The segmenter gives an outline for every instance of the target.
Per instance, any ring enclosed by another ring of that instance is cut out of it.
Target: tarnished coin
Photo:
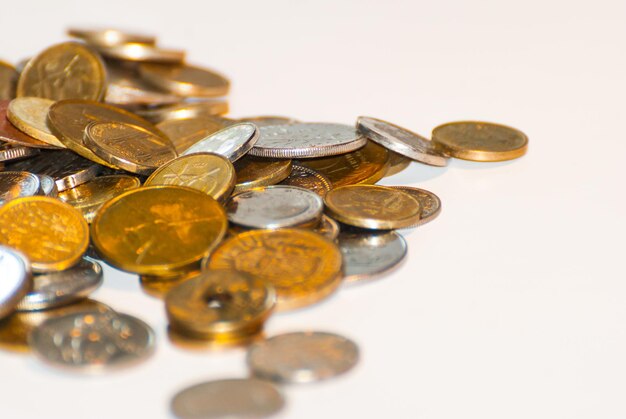
[[[129,68],[125,66],[110,62],[107,66],[108,81],[105,102],[122,106],[152,106],[177,103],[182,99],[178,96],[174,95],[157,88],[142,79],[134,68]]]
[[[247,362],[253,373],[257,377],[283,383],[310,383],[330,378],[345,373],[354,367],[359,359],[359,351],[357,345],[352,341],[346,338],[335,334],[323,332],[296,332],[278,335],[261,342],[252,345],[248,351]]]
[[[17,311],[29,311],[42,310],[60,306],[66,305],[85,298],[102,284],[102,267],[95,261],[85,256],[78,264],[66,270],[36,275],[33,278],[33,286],[29,293],[24,296],[17,306]]]
[[[315,193],[305,189],[292,186],[277,185],[255,188],[232,197],[225,208],[230,222],[242,226],[250,228],[270,229],[317,224],[322,215],[324,205],[320,196]]]
[[[5,171],[0,173],[0,206],[11,200],[21,197],[27,197],[37,195],[40,189],[40,181],[38,177],[31,173],[20,171]]]
[[[222,201],[229,197],[235,183],[235,169],[228,159],[220,155],[209,153],[198,153],[179,157],[165,164],[153,172],[151,176],[145,181],[144,186],[165,185],[184,186],[199,190],[209,195],[218,201]]]
[[[227,227],[227,216],[220,204],[208,195],[193,189],[175,186],[150,186],[129,191],[107,202],[98,213],[92,223],[91,230],[93,243],[101,256],[110,263],[120,269],[144,275],[165,275],[174,271],[180,271],[206,257],[225,235]]]
[[[177,157],[172,144],[166,139],[140,126],[118,122],[95,122],[89,124],[85,130],[84,144],[96,155],[111,165],[134,173],[148,175],[157,168]]]
[[[204,418],[208,419],[243,418],[260,418],[272,416],[280,411],[284,407],[285,401],[280,391],[273,385],[266,381],[255,379],[248,378],[244,379],[231,379],[212,381],[194,385],[176,394],[171,403],[171,410],[175,417],[182,419],[195,419]]]
[[[138,62],[152,62],[177,64],[183,62],[185,57],[185,51],[166,49],[143,43],[134,43],[130,42],[116,45],[94,45],[101,54],[105,57],[120,60]]]
[[[157,128],[164,132],[173,144],[177,152],[181,154],[199,141],[216,132],[224,128],[224,125],[218,120],[205,117],[190,117],[192,118],[172,119],[166,120],[157,124]]]
[[[335,244],[318,234],[310,231],[294,229],[280,229],[276,230],[253,230],[236,235],[221,244],[204,264],[208,269],[232,269],[251,274],[273,284],[277,293],[277,309],[282,311],[306,306],[322,300],[336,290],[340,283],[342,273],[341,268],[342,264],[341,253]]]
[[[299,123],[300,121],[289,117],[279,116],[253,116],[249,117],[238,118],[239,122],[247,122],[254,123],[258,127],[274,125],[278,125]]]
[[[28,262],[22,254],[11,248],[4,246],[0,246],[0,271],[3,275],[0,279],[0,320],[14,311],[19,302],[28,292],[32,285],[30,267]]]
[[[0,61],[0,100],[6,100],[13,99],[16,94],[16,86],[19,74],[13,66],[3,61]]]
[[[389,163],[389,153],[384,147],[380,146],[375,143],[368,141],[365,147],[353,152],[336,156],[318,159],[310,159],[299,162],[298,164],[312,169],[326,176],[331,182],[334,187],[356,184],[373,184],[382,179],[387,171]]]
[[[239,123],[227,127],[210,135],[205,138],[198,141],[181,154],[186,155],[201,152],[210,152],[222,155],[227,158],[232,162],[236,161],[250,151],[259,138],[259,132],[255,125],[250,123]]]
[[[332,241],[335,241],[340,233],[340,229],[339,225],[336,221],[329,217],[325,215],[323,215],[318,225],[311,230],[315,231],[315,232],[322,235]]]
[[[58,197],[58,189],[54,179],[48,175],[40,174],[36,174],[40,181],[40,194],[45,196]]]
[[[128,43],[138,43],[150,45],[154,45],[156,42],[156,37],[148,35],[132,33],[110,28],[104,29],[69,28],[66,33],[70,36],[82,39],[89,44],[93,44],[101,46],[111,46],[120,45]]]
[[[30,60],[20,75],[17,87],[17,97],[31,96],[50,99],[55,101],[69,99],[102,100],[106,87],[106,73],[104,65],[100,57],[86,45],[74,42],[65,42],[48,48]]]
[[[297,123],[259,127],[260,136],[258,141],[250,151],[251,155],[262,157],[285,158],[305,158],[320,157],[345,153],[353,151],[366,145],[367,139],[357,132],[355,128],[347,125],[328,123]]]
[[[69,204],[81,212],[88,223],[92,222],[99,209],[109,200],[129,190],[137,188],[142,185],[140,180],[134,176],[122,175],[111,175],[107,176],[101,176],[74,188],[65,190],[59,193],[59,199]]]
[[[15,145],[13,145],[6,143],[2,143],[4,144],[0,144],[0,162],[2,163],[11,161],[15,160],[19,160],[33,156],[39,153],[39,150],[34,148]]]
[[[420,220],[421,210],[418,200],[400,190],[381,186],[369,185],[351,185],[337,188],[330,191],[324,199],[327,214],[339,222],[353,226],[371,229],[390,229],[405,228],[413,225]]]
[[[64,144],[52,133],[47,123],[47,115],[51,106],[55,102],[48,99],[36,97],[19,97],[11,101],[7,109],[7,118],[14,126],[27,135],[52,146],[59,148],[65,148]]]
[[[102,312],[88,312],[71,314],[46,320],[32,331],[29,337],[29,342],[34,351],[42,360],[51,365],[58,367],[92,371],[96,372],[129,365],[145,359],[154,351],[155,336],[153,330],[145,323],[139,319],[132,316],[112,311]]]
[[[185,64],[177,65],[168,65],[149,63],[144,63],[139,66],[139,72],[143,78],[155,85],[165,90],[184,97],[192,96],[197,97],[211,97],[224,96],[228,94],[230,83],[228,79],[222,75],[214,71]]]
[[[400,190],[410,195],[420,203],[421,213],[419,221],[408,227],[416,227],[429,222],[436,218],[441,213],[441,201],[438,196],[431,192],[423,189],[411,187],[399,186],[389,186],[392,188]]]
[[[442,153],[438,149],[431,141],[419,135],[399,126],[374,118],[361,116],[357,120],[357,128],[366,136],[373,141],[392,151],[414,160],[434,166],[446,166],[448,158]]]
[[[344,281],[353,282],[365,280],[389,271],[400,263],[407,254],[407,244],[403,237],[394,231],[366,231],[360,232],[341,232],[337,240],[343,256]]]
[[[235,162],[234,166],[236,173],[236,183],[233,194],[237,194],[257,187],[273,185],[282,181],[290,175],[292,168],[292,161],[284,159],[270,159],[258,158],[251,156],[245,156]]]
[[[4,100],[0,102],[0,141],[19,146],[41,149],[55,149],[60,148],[36,139],[24,133],[16,128],[7,118],[7,112],[10,101]]]
[[[176,119],[184,119],[218,115],[226,114],[229,110],[228,102],[222,99],[207,99],[196,102],[182,102],[171,105],[162,106],[152,109],[137,109],[137,114],[155,123]]]
[[[526,153],[528,145],[528,137],[517,129],[503,125],[493,123],[474,121],[460,121],[441,125],[433,129],[432,139],[446,154],[460,159],[489,162],[509,160],[521,157]]]
[[[397,153],[389,151],[389,165],[387,170],[385,173],[384,177],[389,177],[401,172],[409,166],[412,160]]]
[[[297,165],[293,165],[290,175],[279,184],[284,185],[300,187],[317,193],[319,196],[324,197],[328,191],[332,190],[332,185],[329,179],[325,176],[308,167]]]
[[[0,209],[0,244],[12,247],[25,254],[29,261],[34,272],[60,271],[75,265],[86,251],[89,241],[88,225],[77,210],[55,198],[38,196],[15,199],[4,204]]]

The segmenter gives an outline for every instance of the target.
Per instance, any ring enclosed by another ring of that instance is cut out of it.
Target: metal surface
[[[338,244],[343,257],[344,282],[353,282],[365,280],[384,273],[394,268],[403,260],[407,253],[407,244],[403,237],[394,231],[387,231],[381,232],[364,230],[357,232],[350,231],[340,232],[338,239]]]
[[[40,189],[40,179],[34,174],[22,171],[6,171],[4,172],[0,172],[0,205],[1,205],[15,198],[37,195]]]
[[[11,248],[4,246],[0,246],[0,271],[2,275],[0,279],[0,319],[5,317],[13,311],[19,302],[32,286],[30,266],[27,260],[22,254]]]
[[[187,155],[199,152],[210,152],[222,155],[227,158],[232,162],[236,161],[250,151],[259,138],[259,131],[253,123],[238,123],[214,133],[205,138],[200,140],[183,152],[182,155]]]

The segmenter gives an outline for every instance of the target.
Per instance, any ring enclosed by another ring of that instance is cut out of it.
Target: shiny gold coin
[[[93,101],[75,100],[67,100],[57,102],[51,106],[48,115],[48,123],[51,130],[65,146],[83,157],[103,165],[115,168],[104,160],[96,155],[84,145],[84,133],[87,126],[93,122],[121,122],[139,126],[164,138],[168,138],[151,123],[140,117],[117,107]]]
[[[85,252],[89,243],[89,233],[88,226],[80,213],[71,206],[51,197],[34,196],[14,199],[0,207],[0,243],[16,249],[25,254],[31,263],[32,271],[39,272],[58,271],[66,269],[76,264]]]
[[[16,92],[16,86],[19,74],[13,66],[3,61],[0,61],[0,100],[6,100],[15,98]]]
[[[260,158],[247,155],[235,161],[234,166],[236,173],[236,183],[233,194],[237,194],[258,187],[274,185],[282,181],[290,175],[292,168],[292,164],[291,160],[281,159],[274,159]]]
[[[355,184],[373,184],[383,178],[387,170],[389,163],[389,153],[385,148],[369,140],[364,147],[356,151],[336,156],[321,158],[303,160],[298,164],[312,169],[326,176],[332,183],[333,187],[336,187]]]
[[[330,181],[327,177],[316,171],[307,167],[293,164],[291,172],[287,178],[280,182],[281,185],[295,186],[310,190],[318,194],[323,198],[326,194],[326,193],[332,189],[332,185]]]
[[[390,188],[398,189],[414,197],[420,204],[421,212],[419,221],[408,227],[417,227],[429,222],[438,217],[441,211],[441,201],[439,197],[433,193],[424,189],[402,186],[390,186]]]
[[[58,147],[50,145],[44,142],[38,140],[24,133],[16,128],[7,118],[7,112],[10,101],[8,100],[2,100],[0,103],[0,141],[16,145],[27,147],[37,148],[58,149]]]
[[[205,117],[195,117],[193,118],[167,120],[157,124],[156,127],[165,133],[173,144],[177,152],[181,154],[190,147],[200,140],[226,127],[220,121]]]
[[[342,258],[341,253],[335,244],[316,233],[310,231],[293,229],[279,229],[277,230],[254,230],[239,234],[225,241],[203,264],[210,269],[231,269],[247,273],[273,284],[276,289],[278,310],[288,310],[306,306],[317,302],[330,295],[339,286],[342,275]]]
[[[403,191],[387,187],[372,185],[350,185],[331,190],[324,199],[327,214],[339,222],[353,226],[371,229],[394,229],[412,226],[419,221],[421,213],[419,201]]]
[[[120,60],[138,62],[152,62],[178,64],[183,62],[185,57],[185,51],[165,49],[142,43],[134,43],[130,42],[121,44],[104,46],[100,45],[95,46],[102,55],[109,58]]]
[[[108,82],[105,100],[108,103],[120,106],[157,106],[178,103],[181,99],[179,96],[171,94],[155,87],[141,78],[140,77],[134,66],[128,66],[113,62],[108,62],[107,66]]]
[[[104,203],[128,190],[138,188],[141,184],[138,178],[126,175],[111,175],[109,176],[102,176],[73,188],[64,190],[57,195],[59,199],[69,204],[81,212],[88,223],[91,223],[98,211]]]
[[[140,126],[118,122],[95,122],[89,124],[85,130],[84,143],[92,152],[112,166],[134,173],[148,175],[157,168],[178,157],[172,144],[166,139]]]
[[[190,271],[186,271],[165,276],[156,276],[144,275],[140,276],[140,286],[145,293],[151,296],[158,298],[163,299],[169,290],[186,281],[201,274],[200,268],[198,263],[197,269],[191,269]]]
[[[219,201],[223,201],[228,198],[235,184],[235,169],[230,161],[226,157],[211,153],[196,153],[190,155],[182,156],[170,161],[153,172],[151,176],[145,181],[145,186],[164,185],[184,186],[196,189],[210,196]]]
[[[91,224],[92,241],[98,252],[105,260],[119,269],[144,275],[162,275],[183,270],[208,255],[221,240],[226,232],[227,222],[225,211],[219,203],[209,196],[197,190],[176,186],[150,186],[128,191],[104,204]]]
[[[140,65],[139,70],[142,77],[157,86],[165,90],[181,96],[187,97],[191,96],[200,97],[213,97],[224,96],[228,94],[230,83],[228,79],[222,75],[213,71],[185,64],[177,65],[165,65],[159,64],[145,63]]]
[[[185,119],[226,114],[229,110],[228,102],[221,99],[208,99],[198,102],[181,102],[176,104],[161,106],[156,108],[144,109],[138,109],[137,114],[146,118],[154,123],[157,123],[173,119]]]
[[[398,153],[393,152],[388,150],[389,154],[389,166],[384,176],[385,177],[389,177],[401,172],[409,166],[412,160]]]
[[[57,101],[67,99],[101,100],[104,96],[106,88],[106,70],[100,57],[86,45],[74,42],[65,42],[48,48],[30,60],[20,75],[17,87],[17,97],[29,96],[40,97]]]
[[[74,37],[79,38],[90,44],[101,46],[114,46],[129,43],[138,43],[150,45],[154,45],[156,43],[156,39],[154,36],[131,33],[115,29],[92,29],[70,28],[67,32],[68,35]]]
[[[206,352],[207,350],[214,351],[229,350],[239,348],[245,349],[251,344],[266,339],[262,329],[258,325],[256,331],[252,330],[244,334],[223,334],[213,338],[211,340],[194,337],[184,334],[169,326],[167,329],[167,335],[171,344],[181,349]]]
[[[7,109],[7,118],[17,129],[30,136],[49,145],[62,148],[65,148],[64,144],[52,133],[47,123],[47,115],[50,108],[54,103],[54,101],[47,99],[35,97],[19,97],[11,101]]]
[[[528,145],[528,137],[517,129],[503,125],[493,123],[474,121],[461,121],[440,125],[433,130],[432,141],[436,144],[447,154],[453,157],[466,160],[490,162],[510,160],[520,157],[526,153]]]

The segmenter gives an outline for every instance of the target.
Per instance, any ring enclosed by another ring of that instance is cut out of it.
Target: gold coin
[[[262,329],[258,325],[256,330],[247,331],[247,334],[222,334],[209,340],[185,335],[170,326],[167,329],[167,335],[170,343],[184,350],[193,350],[205,352],[208,350],[212,351],[221,350],[230,350],[236,348],[241,348],[245,350],[251,344],[266,339]]]
[[[153,122],[157,123],[173,119],[185,119],[226,114],[229,110],[228,102],[220,99],[209,99],[198,102],[191,103],[185,102],[170,105],[166,105],[155,108],[145,109],[138,109],[136,113]]]
[[[140,276],[140,286],[145,293],[157,298],[164,298],[168,291],[187,280],[200,275],[201,272],[198,264],[197,269],[192,269],[189,271],[184,271],[165,276],[158,276],[144,275]]]
[[[156,127],[166,134],[174,145],[177,153],[181,154],[190,147],[200,140],[226,127],[220,121],[205,117],[195,117],[193,118],[167,120],[157,124]]]
[[[0,61],[0,100],[4,100],[13,99],[16,94],[16,86],[19,74],[13,66],[3,61]]]
[[[228,94],[230,83],[228,79],[222,75],[213,71],[185,64],[177,65],[168,65],[145,63],[140,65],[139,72],[144,79],[165,90],[186,97],[190,96],[201,97],[211,97],[224,96]]]
[[[17,97],[28,96],[40,97],[55,100],[73,99],[100,100],[104,97],[106,86],[106,73],[104,65],[100,57],[86,45],[74,42],[65,42],[48,48],[29,61],[20,75],[17,87]]]
[[[371,229],[393,229],[409,227],[417,223],[422,215],[419,201],[410,195],[400,190],[387,187],[371,185],[350,185],[331,190],[324,199],[328,215],[340,222],[353,226]]]
[[[156,88],[141,78],[140,77],[134,66],[127,66],[115,62],[107,63],[108,82],[105,100],[108,103],[120,106],[158,106],[176,103],[180,101],[180,97],[161,90]]]
[[[209,196],[197,190],[176,186],[150,186],[128,191],[107,202],[99,211],[91,225],[92,241],[98,252],[108,262],[119,269],[144,275],[165,275],[169,273],[182,270],[207,256],[221,240],[226,232],[227,222],[225,211],[219,203]]]
[[[291,172],[292,164],[291,160],[281,159],[274,159],[260,158],[247,155],[239,159],[233,164],[236,172],[236,183],[233,194],[237,194],[258,187],[274,185],[282,181],[289,176]]]
[[[334,220],[326,215],[323,215],[319,223],[316,227],[311,230],[327,238],[332,241],[336,240],[340,232],[340,227],[338,223]]]
[[[389,154],[389,166],[384,176],[385,177],[389,177],[401,172],[409,166],[412,160],[398,153],[393,152],[388,150]]]
[[[11,101],[7,109],[7,118],[17,129],[30,136],[49,145],[62,148],[65,148],[64,144],[52,133],[47,123],[47,115],[50,108],[54,101],[47,99],[35,97],[19,97]]]
[[[253,230],[239,234],[225,241],[203,264],[210,269],[231,269],[247,273],[273,284],[277,293],[277,308],[282,311],[306,306],[317,302],[330,295],[339,286],[342,275],[342,258],[340,250],[334,243],[314,232],[295,229],[279,229],[277,230]]]
[[[321,158],[302,160],[299,164],[312,169],[326,176],[332,183],[333,187],[336,187],[355,184],[373,184],[383,178],[387,170],[389,163],[389,153],[385,148],[369,140],[364,147],[356,151],[336,156]]]
[[[316,171],[307,167],[298,165],[293,165],[290,175],[280,183],[282,185],[295,186],[310,190],[318,194],[323,198],[326,194],[326,193],[332,189],[332,185],[330,181],[327,177]]]
[[[145,181],[145,186],[162,185],[167,185],[184,186],[199,190],[219,201],[223,201],[229,197],[235,183],[235,170],[232,163],[226,157],[211,153],[198,153],[179,157],[162,166],[153,172],[151,176]]]
[[[400,190],[410,195],[419,201],[421,210],[420,220],[409,227],[416,227],[429,222],[436,218],[441,213],[441,202],[438,196],[431,192],[423,189],[403,186],[389,186],[392,188]]]
[[[526,153],[528,145],[528,139],[526,135],[517,129],[503,125],[485,122],[471,121],[461,121],[440,125],[433,130],[432,141],[436,144],[447,154],[453,157],[466,160],[490,162],[510,160],[520,157]]]
[[[193,337],[210,339],[225,335],[240,334],[247,335],[250,330],[257,331],[273,310],[276,300],[276,293],[273,286],[261,279],[242,272],[227,270],[208,270],[197,276],[182,283],[169,291],[165,300],[166,311],[171,328]]]
[[[10,101],[8,100],[2,100],[0,103],[0,141],[16,145],[35,148],[58,149],[58,147],[50,145],[44,142],[38,140],[24,133],[16,128],[7,118],[7,112]]]
[[[82,39],[87,43],[102,46],[112,46],[130,43],[138,43],[150,45],[154,45],[156,42],[156,37],[147,35],[130,33],[114,29],[91,29],[71,28],[66,32],[70,36]]]
[[[0,207],[0,243],[14,248],[25,254],[31,263],[32,270],[37,272],[58,271],[66,269],[76,264],[85,252],[89,243],[89,231],[87,223],[79,212],[69,205],[51,197],[36,196],[20,198],[12,200]]]
[[[176,158],[177,156],[172,144],[166,139],[140,126],[117,122],[95,122],[89,124],[85,130],[84,144],[96,155],[111,165],[133,173],[148,175],[155,169]]]
[[[102,176],[73,188],[64,190],[57,195],[59,199],[69,204],[81,212],[88,223],[91,223],[97,212],[101,208],[104,203],[113,198],[128,190],[138,188],[141,184],[138,178],[126,175],[110,175],[108,176]]]
[[[85,128],[92,122],[121,122],[139,126],[164,138],[168,138],[151,123],[140,117],[117,107],[93,101],[75,100],[67,100],[57,102],[51,106],[48,115],[48,123],[51,130],[65,146],[83,157],[100,164],[115,168],[104,160],[96,155],[83,144]]]
[[[97,50],[104,56],[119,60],[138,62],[152,62],[176,64],[183,62],[185,57],[185,51],[165,49],[149,44],[129,42],[115,45],[96,45]]]

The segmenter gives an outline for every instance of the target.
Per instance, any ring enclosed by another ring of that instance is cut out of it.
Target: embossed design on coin
[[[0,319],[4,318],[13,311],[19,302],[29,290],[32,285],[30,267],[27,260],[23,255],[11,248],[0,245],[0,271],[3,275],[0,279]]]
[[[391,188],[398,189],[408,194],[417,199],[420,204],[421,211],[420,220],[409,227],[416,227],[429,222],[436,218],[441,213],[441,201],[438,196],[431,192],[426,190],[412,187],[398,186],[390,186]]]
[[[378,232],[374,231],[365,231],[361,232],[343,232],[339,234],[338,243],[343,255],[344,267],[344,281],[353,282],[365,280],[386,272],[398,265],[405,258],[407,251],[407,245],[402,236],[393,231]]]
[[[259,138],[259,132],[254,124],[248,123],[237,123],[212,134],[205,138],[200,140],[183,152],[182,155],[187,155],[200,152],[209,152],[222,155],[227,158],[232,162],[236,161],[250,151]]]
[[[214,71],[185,64],[177,65],[166,65],[147,63],[139,65],[139,71],[142,77],[157,86],[165,90],[184,97],[192,96],[201,97],[210,97],[223,96],[227,95],[230,87],[230,83],[228,79],[222,75]]]
[[[258,158],[247,155],[236,161],[234,165],[236,173],[236,183],[233,194],[237,194],[257,187],[273,185],[279,183],[290,175],[292,168],[292,164],[291,160],[283,160]]]
[[[9,171],[0,172],[0,205],[2,205],[8,201],[21,197],[34,196],[39,192],[40,186],[39,178],[35,175],[27,172]]]
[[[46,121],[49,110],[54,101],[48,99],[33,97],[20,97],[11,101],[7,109],[7,118],[14,126],[24,133],[38,140],[55,147],[60,148],[65,148],[64,144],[53,134],[48,126]]]
[[[326,193],[332,189],[332,185],[330,181],[327,177],[316,171],[307,167],[298,165],[293,165],[291,173],[287,178],[280,183],[282,185],[294,186],[303,188],[314,192],[323,198],[326,194]]]
[[[159,123],[157,127],[165,133],[173,144],[178,154],[180,154],[184,152],[199,141],[216,132],[226,127],[218,120],[205,117],[192,117],[190,118],[169,119]]]
[[[257,377],[283,383],[307,383],[327,379],[347,372],[357,364],[359,357],[359,351],[357,345],[352,341],[346,338],[335,334],[323,332],[297,332],[278,335],[251,346],[248,352],[247,363]]]

